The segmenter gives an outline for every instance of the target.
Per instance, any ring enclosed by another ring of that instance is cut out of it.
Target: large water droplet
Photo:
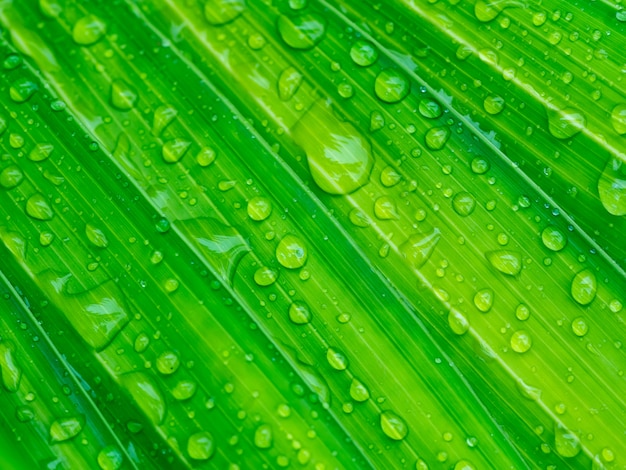
[[[269,424],[262,424],[256,428],[254,436],[254,443],[258,448],[263,449],[267,449],[271,447],[273,442],[273,434],[272,429]]]
[[[469,329],[470,325],[468,320],[464,314],[454,308],[449,311],[448,318],[448,323],[453,333],[460,336],[465,334]]]
[[[2,170],[0,173],[0,184],[3,188],[7,189],[11,189],[18,186],[23,180],[24,176],[23,172],[18,166],[14,165],[10,165]]]
[[[215,161],[216,157],[216,152],[213,148],[209,147],[203,147],[196,156],[196,162],[202,167],[206,167],[210,165]]]
[[[196,433],[190,436],[187,442],[187,452],[190,457],[195,460],[206,460],[210,459],[214,452],[215,448],[214,439],[211,433],[205,431]]]
[[[561,251],[566,246],[567,242],[567,238],[566,234],[562,232],[559,228],[552,226],[548,226],[543,230],[541,235],[543,244],[549,249],[556,252]]]
[[[105,35],[107,27],[106,28],[106,23],[99,18],[93,15],[87,15],[76,22],[73,28],[72,35],[74,41],[81,46],[88,46],[97,42]]]
[[[626,166],[623,161],[617,158],[611,158],[605,167],[598,182],[598,190],[601,202],[606,210],[611,214],[617,216],[621,216],[626,215]]]
[[[54,149],[53,144],[47,143],[37,143],[31,151],[28,156],[29,160],[36,162],[40,162],[47,159],[52,153]]]
[[[156,365],[157,369],[161,374],[166,375],[170,375],[176,372],[180,365],[180,360],[178,356],[175,352],[171,351],[165,351],[159,355],[156,360]]]
[[[391,197],[387,196],[384,196],[377,198],[374,204],[374,213],[377,218],[381,220],[385,220],[398,219],[399,217],[397,211],[396,205],[394,201]]]
[[[175,138],[166,142],[162,148],[162,156],[163,160],[167,163],[175,163],[182,159],[191,144],[191,142],[179,138]]]
[[[272,285],[276,281],[278,277],[278,272],[271,268],[263,266],[257,269],[254,274],[254,280],[256,284],[262,287],[266,287]]]
[[[584,269],[575,275],[571,284],[571,294],[575,301],[583,306],[591,303],[595,298],[597,290],[597,283],[595,274],[590,269]]]
[[[158,426],[163,422],[166,412],[166,404],[163,396],[152,378],[143,372],[134,372],[120,376],[120,382],[135,402],[153,425]]]
[[[375,86],[374,88],[376,96],[385,103],[396,103],[404,99],[410,91],[410,81],[400,72],[393,69],[385,69],[378,74],[375,80]]]
[[[438,229],[434,229],[429,235],[418,234],[412,235],[407,241],[400,246],[400,251],[412,269],[419,269],[424,265],[431,255],[440,239],[440,232]]]
[[[475,208],[475,199],[473,195],[464,191],[460,191],[462,192],[457,193],[452,200],[452,205],[455,212],[459,215],[463,217],[469,216],[473,212]]]
[[[250,199],[247,205],[247,212],[249,217],[253,220],[258,221],[262,221],[268,218],[272,211],[272,205],[270,200],[264,197],[254,197]]]
[[[245,0],[209,0],[205,3],[204,12],[205,17],[210,24],[216,26],[222,25],[234,20],[246,9],[246,5]]]
[[[15,354],[15,348],[14,344],[8,341],[2,341],[0,344],[0,367],[2,379],[2,382],[6,390],[10,392],[15,392],[18,390],[22,372],[16,361]]]
[[[368,400],[370,396],[369,390],[364,383],[357,379],[353,377],[350,387],[350,395],[352,399],[358,402],[363,402]]]
[[[132,109],[135,105],[138,99],[138,95],[134,88],[129,85],[125,80],[117,79],[112,81],[110,95],[111,104],[117,109],[125,111]]]
[[[304,50],[314,47],[323,37],[325,33],[325,21],[320,17],[314,14],[304,14],[292,17],[281,15],[278,19],[277,25],[279,34],[283,41],[289,46],[295,49]]]
[[[38,91],[39,87],[37,83],[29,79],[22,77],[14,81],[10,87],[9,91],[9,95],[11,99],[17,103],[22,103],[28,100]]]
[[[555,427],[555,448],[558,454],[566,458],[572,458],[579,454],[581,448],[579,438],[571,431],[564,427],[557,424]]]
[[[82,430],[84,423],[84,416],[68,416],[54,421],[50,428],[50,438],[53,443],[62,442],[69,440],[78,435]]]
[[[306,324],[310,322],[312,317],[311,311],[306,303],[302,301],[294,301],[290,306],[288,312],[289,319],[294,323],[298,325]]]
[[[367,41],[360,40],[355,42],[352,46],[350,50],[350,55],[355,64],[360,66],[365,67],[372,65],[377,60],[378,56],[378,51],[373,44]]]
[[[328,362],[333,369],[341,371],[346,369],[348,366],[348,358],[342,352],[332,348],[328,348],[326,357]]]
[[[519,252],[507,250],[498,250],[496,251],[491,251],[486,253],[486,256],[491,265],[500,272],[507,275],[515,276],[521,272],[522,266],[522,260]]]
[[[500,113],[504,108],[505,104],[505,100],[501,96],[495,95],[491,95],[486,97],[483,104],[485,110],[488,114],[495,115]]]
[[[113,446],[107,446],[102,449],[98,454],[97,460],[99,466],[101,470],[117,470],[121,468],[123,464],[123,455],[117,447]]]
[[[40,193],[36,193],[29,198],[26,203],[26,213],[31,217],[38,220],[46,221],[51,220],[54,216],[54,212],[44,196]]]
[[[521,354],[527,352],[531,348],[532,344],[532,339],[530,335],[527,331],[523,330],[518,330],[513,333],[510,340],[510,344],[512,349],[516,352]]]
[[[175,386],[172,390],[172,395],[176,400],[181,401],[189,400],[195,393],[197,388],[196,382],[189,380],[180,380]]]
[[[86,224],[85,233],[87,237],[91,244],[99,248],[106,248],[108,245],[108,240],[106,236],[102,230],[90,224]]]
[[[159,136],[166,127],[177,117],[178,113],[176,108],[169,104],[165,104],[160,106],[155,110],[153,120],[152,131],[154,136]]]
[[[473,173],[481,175],[487,172],[490,168],[490,163],[486,159],[479,157],[475,157],[471,162],[470,167]]]
[[[483,313],[487,313],[492,308],[495,295],[493,289],[487,288],[478,291],[474,297],[474,303],[477,309]]]
[[[618,103],[613,109],[611,115],[611,122],[616,132],[621,135],[626,134],[626,103]]]
[[[282,238],[276,249],[276,257],[279,263],[284,267],[290,269],[296,269],[302,267],[306,262],[308,254],[303,241],[298,237],[289,234]]]
[[[209,217],[176,222],[176,225],[186,232],[195,244],[203,254],[206,259],[222,278],[230,282],[234,274],[236,268],[243,256],[250,250],[246,241],[234,228],[226,225],[215,219]]]
[[[451,133],[450,129],[447,127],[436,127],[428,130],[425,135],[425,143],[428,148],[432,150],[439,150],[443,148],[447,142],[450,137]]]
[[[284,70],[281,73],[278,80],[278,89],[280,100],[286,101],[292,98],[299,88],[302,82],[303,76],[298,70],[293,67],[289,67]]]
[[[364,185],[368,180],[374,161],[370,144],[357,130],[352,124],[338,119],[324,101],[318,101],[312,107],[300,120],[293,130],[293,135],[297,143],[305,150],[312,177],[315,182],[321,189],[330,194],[349,194]]]
[[[547,109],[549,130],[554,137],[560,139],[568,139],[579,133],[586,125],[586,120],[584,115],[581,111],[571,108],[566,108],[561,110]]]
[[[408,427],[406,421],[394,412],[390,411],[383,411],[380,415],[380,425],[385,435],[394,440],[402,440],[408,435]]]

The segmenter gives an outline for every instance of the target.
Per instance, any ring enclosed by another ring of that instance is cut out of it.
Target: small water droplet
[[[2,341],[0,344],[0,368],[3,385],[8,392],[15,392],[18,390],[22,374],[22,370],[18,365],[15,355],[15,347],[13,343],[9,341]]]
[[[387,196],[384,196],[377,198],[374,204],[374,213],[377,218],[381,220],[385,220],[398,219],[399,217],[397,211],[396,205],[394,201],[391,197]]]
[[[558,454],[567,458],[572,458],[579,454],[581,448],[579,439],[573,432],[564,427],[557,424],[555,427],[555,448]]]
[[[78,435],[82,430],[84,423],[84,416],[69,416],[58,419],[53,422],[50,428],[50,438],[53,443],[66,441],[71,439]]]
[[[349,219],[351,223],[358,227],[364,228],[370,226],[371,222],[369,217],[362,210],[354,208],[350,211],[349,215]]]
[[[527,352],[531,348],[532,344],[532,339],[528,332],[524,330],[518,330],[513,333],[510,340],[510,344],[512,349],[516,352],[521,354]]]
[[[301,239],[293,235],[287,235],[281,239],[276,249],[276,257],[279,263],[284,267],[290,269],[296,269],[301,267],[305,264],[308,255],[306,247]]]
[[[117,79],[112,81],[111,85],[110,96],[111,103],[117,110],[128,111],[134,107],[138,99],[138,95],[134,88],[129,85],[125,80]]]
[[[165,417],[166,411],[166,404],[162,394],[151,377],[142,372],[134,372],[120,376],[120,382],[146,416],[154,425],[158,425],[162,423]]]
[[[180,380],[175,386],[172,390],[172,395],[176,400],[180,401],[184,401],[189,399],[195,394],[197,387],[196,382],[189,380]]]
[[[353,377],[350,387],[350,395],[352,399],[358,402],[362,402],[366,401],[370,398],[370,394],[368,389],[365,384],[364,384],[359,380]]]
[[[304,14],[293,17],[282,15],[278,18],[277,28],[281,39],[289,46],[298,50],[305,50],[313,48],[323,37],[325,33],[325,21],[320,17],[314,14]]]
[[[214,26],[219,26],[230,22],[239,17],[246,8],[245,0],[209,0],[205,3],[204,10],[204,14],[207,21]]]
[[[247,207],[247,212],[249,217],[253,220],[258,221],[262,221],[268,218],[272,212],[272,208],[271,201],[264,197],[254,197],[248,202]]]
[[[273,443],[273,434],[272,429],[269,424],[262,424],[256,428],[254,436],[254,444],[260,449],[267,449],[271,447]]]
[[[519,304],[516,309],[515,315],[518,320],[523,321],[527,320],[529,318],[530,314],[530,309],[524,304]]]
[[[491,115],[496,115],[500,113],[504,108],[505,104],[505,100],[501,96],[495,95],[489,95],[484,101],[483,105],[486,112]]]
[[[466,460],[459,460],[455,465],[453,470],[476,470],[476,467],[470,462]]]
[[[46,221],[50,220],[54,217],[54,213],[52,209],[45,198],[41,193],[36,193],[29,198],[26,203],[26,213],[31,217],[38,220]]]
[[[487,288],[478,291],[474,297],[474,303],[477,309],[483,313],[487,313],[492,308],[495,295],[493,289]]]
[[[567,241],[567,237],[565,233],[558,228],[553,226],[548,226],[543,230],[541,235],[544,246],[549,249],[556,252],[560,251],[566,247]]]
[[[514,276],[518,275],[521,271],[522,267],[522,261],[521,256],[517,251],[503,250],[498,250],[496,251],[491,251],[486,253],[486,256],[491,265],[500,272],[507,275]]]
[[[178,113],[176,108],[169,104],[165,104],[160,106],[155,110],[153,120],[152,131],[154,136],[159,136],[166,127],[177,117]]]
[[[360,66],[365,67],[369,66],[376,62],[378,55],[378,51],[372,43],[366,41],[360,40],[355,42],[352,46],[350,51],[350,55],[355,64]]]
[[[586,335],[588,331],[588,326],[584,318],[582,317],[577,317],[572,321],[571,326],[572,330],[576,336],[577,336],[581,337]]]
[[[175,163],[182,159],[191,144],[191,142],[179,138],[175,138],[166,142],[162,148],[162,156],[163,160],[167,163]]]
[[[73,28],[72,35],[73,39],[78,45],[87,46],[94,44],[100,40],[106,33],[107,27],[103,20],[93,15],[88,15],[83,17],[76,22]]]
[[[561,139],[567,139],[573,137],[584,129],[586,125],[586,119],[583,113],[576,109],[570,108],[566,108],[561,110],[548,109],[548,125],[550,133],[556,138]]]
[[[372,133],[383,128],[385,124],[385,120],[383,115],[381,112],[377,111],[372,111],[370,115],[370,127],[369,129]]]
[[[290,100],[298,90],[302,82],[303,78],[302,74],[298,70],[293,67],[289,67],[284,70],[281,73],[278,80],[278,90],[280,99],[284,101]]]
[[[428,130],[425,135],[425,143],[428,148],[432,150],[439,150],[443,148],[447,142],[450,137],[451,133],[450,129],[447,127],[435,127]]]
[[[341,371],[345,370],[348,366],[348,360],[346,356],[342,352],[332,348],[328,348],[326,356],[327,360],[331,367],[336,370]]]
[[[435,101],[431,99],[424,99],[420,101],[418,106],[418,110],[423,117],[430,119],[435,119],[439,118],[442,114],[442,109],[440,105]]]
[[[405,439],[408,433],[408,427],[406,421],[394,412],[390,411],[383,411],[380,415],[380,425],[385,435],[394,440],[399,441]]]
[[[306,324],[310,322],[312,317],[311,311],[306,303],[302,301],[293,301],[289,307],[288,314],[290,320],[294,323],[298,325]]]
[[[463,217],[469,216],[473,212],[475,208],[475,199],[473,195],[465,191],[461,191],[455,195],[452,201],[452,205],[455,212],[459,215]]]
[[[256,284],[262,287],[266,287],[272,285],[276,281],[278,277],[278,273],[274,270],[268,267],[260,267],[255,271],[254,276],[254,280]]]
[[[98,464],[101,470],[117,470],[121,468],[123,464],[123,455],[117,447],[113,446],[107,446],[102,449],[98,454],[97,459]]]
[[[584,306],[590,304],[595,298],[597,290],[597,283],[595,274],[590,269],[584,269],[575,275],[571,284],[571,295],[577,303]]]
[[[404,99],[410,93],[410,83],[406,77],[399,71],[392,69],[385,69],[378,74],[375,80],[375,86],[374,88],[376,96],[382,101],[386,103],[396,103]]]
[[[393,187],[401,180],[401,176],[394,167],[388,166],[381,171],[380,179],[383,186],[388,187]]]
[[[88,239],[91,243],[93,245],[100,248],[106,248],[108,245],[108,240],[106,236],[102,230],[90,224],[86,224],[85,233]]]
[[[610,158],[602,173],[598,182],[598,190],[601,202],[606,210],[611,214],[617,216],[621,216],[626,215],[626,166],[621,159],[615,158]]]
[[[215,449],[214,439],[211,433],[205,431],[192,434],[187,441],[187,452],[191,459],[196,460],[207,460],[211,458]]]
[[[149,336],[145,333],[140,333],[136,338],[134,342],[134,349],[137,353],[141,353],[145,351],[148,347],[149,346],[150,340]]]
[[[429,235],[420,234],[416,234],[409,237],[407,241],[400,246],[400,251],[412,269],[418,269],[422,267],[430,257],[440,239],[440,232],[438,229],[434,229]]]
[[[9,90],[9,95],[13,101],[17,103],[21,103],[25,102],[31,98],[39,89],[39,85],[35,82],[29,79],[23,77],[19,78],[13,82]]]
[[[6,189],[11,189],[16,187],[23,181],[24,175],[22,171],[18,166],[14,165],[10,165],[2,170],[0,173],[0,185]]]
[[[453,333],[460,336],[465,334],[469,329],[470,325],[468,320],[464,314],[454,308],[449,311],[448,318],[448,323]]]
[[[203,147],[198,153],[196,157],[197,163],[202,167],[206,167],[210,165],[214,162],[216,158],[216,154],[215,150],[209,147]]]
[[[166,375],[170,375],[176,372],[180,365],[180,360],[177,354],[172,351],[165,351],[158,356],[156,360],[156,365],[157,369],[161,374]]]
[[[29,160],[36,162],[40,162],[47,159],[50,156],[54,149],[53,145],[49,143],[37,143],[31,151],[28,156]]]
[[[626,134],[626,103],[620,103],[615,105],[611,113],[611,122],[614,129],[618,134],[622,135]],[[626,17],[626,10],[623,11]]]

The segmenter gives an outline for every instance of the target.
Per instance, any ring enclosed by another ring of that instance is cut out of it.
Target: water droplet
[[[429,470],[428,464],[423,460],[421,459],[419,459],[416,461],[415,470]]]
[[[429,129],[426,133],[425,138],[425,143],[428,148],[432,150],[439,150],[443,148],[447,142],[451,134],[451,130],[447,127],[437,127]]]
[[[476,470],[476,467],[470,462],[466,460],[459,460],[455,465],[453,470]]]
[[[407,241],[400,246],[400,251],[412,269],[418,269],[422,267],[430,257],[440,239],[440,232],[438,229],[434,229],[429,235],[420,234],[416,234],[409,237]]]
[[[50,428],[50,438],[53,443],[62,442],[69,440],[78,435],[82,430],[84,423],[84,416],[69,416],[58,419],[53,422]]]
[[[581,448],[579,439],[573,432],[564,427],[559,425],[555,425],[555,448],[557,453],[563,457],[572,458],[579,454]]]
[[[237,183],[235,180],[223,180],[225,181],[220,181],[218,184],[218,189],[223,192],[227,191],[235,187]]]
[[[35,414],[32,409],[28,406],[24,405],[25,406],[21,406],[16,409],[16,416],[18,420],[18,421],[23,422],[23,423],[32,421],[35,418]]]
[[[338,87],[337,89],[340,96],[347,99],[352,97],[354,93],[354,90],[351,84],[347,83],[341,83]]]
[[[261,34],[257,32],[250,35],[247,42],[249,47],[253,50],[258,50],[262,49],[265,45],[266,41],[265,37]]]
[[[515,315],[518,320],[523,321],[527,320],[529,318],[530,314],[530,309],[524,304],[519,304],[516,309]]]
[[[142,372],[134,372],[120,376],[120,382],[152,424],[156,426],[161,424],[165,418],[166,410],[166,404],[163,396],[151,377]]]
[[[402,440],[408,435],[408,428],[407,424],[403,418],[391,411],[383,411],[380,415],[380,425],[385,435],[394,440]]]
[[[39,88],[38,84],[33,81],[26,78],[19,78],[13,82],[9,90],[9,94],[12,100],[18,103],[22,103],[28,100],[37,92]]]
[[[211,433],[205,431],[196,433],[190,436],[187,442],[187,452],[191,459],[196,460],[207,460],[211,458],[214,452],[215,445],[214,443],[214,439]]]
[[[24,175],[22,171],[18,166],[14,165],[10,165],[2,170],[0,173],[0,185],[7,189],[11,189],[16,187],[23,181]]]
[[[584,115],[581,111],[571,108],[566,108],[561,110],[547,109],[549,132],[556,138],[561,139],[567,139],[573,137],[586,127],[586,120]]]
[[[258,221],[262,221],[268,218],[272,212],[272,208],[271,201],[264,197],[254,197],[248,202],[247,207],[247,212],[249,217],[253,220]]]
[[[182,159],[191,144],[191,142],[179,138],[175,138],[166,142],[162,148],[162,156],[163,160],[167,163],[175,163]]]
[[[491,251],[486,253],[486,256],[491,265],[496,269],[505,275],[515,276],[521,272],[522,266],[522,261],[521,256],[517,251],[501,250]]]
[[[588,305],[594,300],[597,290],[597,284],[595,275],[590,269],[584,269],[575,275],[571,284],[571,294],[575,301],[581,305]]]
[[[326,356],[327,360],[331,367],[336,370],[341,371],[345,370],[348,366],[348,360],[346,356],[340,351],[336,350],[332,348],[328,348]]]
[[[306,324],[310,322],[312,317],[311,311],[306,303],[302,301],[293,301],[289,307],[288,314],[290,320],[294,323],[298,325]]]
[[[421,115],[426,118],[431,119],[435,119],[439,118],[442,114],[442,109],[440,105],[435,101],[431,99],[424,99],[420,101],[418,108]]]
[[[491,95],[484,99],[483,105],[485,110],[488,114],[495,115],[500,113],[504,108],[505,104],[505,100],[501,96],[495,95]]]
[[[567,242],[567,238],[566,234],[562,232],[559,228],[552,226],[548,226],[543,230],[541,235],[543,244],[549,249],[556,252],[560,251],[566,246]]]
[[[209,147],[203,147],[198,153],[196,157],[197,163],[202,167],[206,167],[212,164],[216,158],[216,154],[215,150]]]
[[[375,216],[381,220],[399,219],[397,212],[396,205],[392,198],[387,196],[383,196],[378,198],[377,198],[374,204],[374,212]]]
[[[493,289],[488,288],[477,291],[474,297],[474,303],[477,309],[483,313],[487,313],[492,308],[495,295]]]
[[[22,57],[18,54],[10,54],[4,59],[3,63],[3,67],[7,70],[12,70],[16,68],[23,63]]]
[[[620,159],[616,158],[611,158],[605,167],[598,182],[598,190],[601,202],[606,210],[611,214],[617,216],[621,216],[626,215],[626,167]]]
[[[453,333],[460,336],[465,334],[469,329],[470,325],[468,320],[464,314],[454,308],[449,311],[448,318],[448,323]]]
[[[15,348],[14,344],[8,341],[2,341],[0,344],[0,369],[2,378],[2,382],[6,390],[10,392],[15,392],[18,390],[22,373],[21,369],[16,362],[15,353]]]
[[[87,15],[76,22],[73,28],[72,35],[74,41],[81,46],[88,46],[97,42],[105,35],[107,27],[105,23],[99,18],[93,15]]]
[[[294,128],[293,135],[297,143],[305,150],[312,177],[315,182],[321,189],[330,194],[350,194],[362,186],[368,181],[374,161],[370,144],[357,130],[352,124],[338,119],[324,101],[317,101],[307,113],[302,117]]]
[[[108,245],[108,240],[106,236],[102,230],[90,224],[86,224],[85,233],[91,244],[97,247],[102,248],[106,248]]]
[[[376,76],[374,90],[377,97],[385,103],[396,103],[404,99],[410,93],[410,83],[406,77],[399,71],[392,69],[384,69]]]
[[[626,134],[626,103],[619,103],[612,108],[611,118],[611,122],[615,131],[619,134],[622,135]],[[623,11],[626,17],[626,10]]]
[[[31,217],[38,220],[46,221],[50,220],[54,217],[54,213],[52,209],[45,198],[41,193],[37,193],[28,198],[26,205],[26,213]]]
[[[113,446],[107,446],[102,449],[98,454],[97,460],[99,465],[100,469],[105,470],[117,470],[121,468],[123,464],[123,455],[117,447]]]
[[[177,400],[182,401],[190,399],[195,393],[197,388],[196,382],[189,380],[180,380],[175,386],[172,391],[173,397]]]
[[[299,10],[303,9],[307,6],[308,2],[308,0],[289,0],[289,7],[293,10]]]
[[[149,336],[145,333],[140,333],[136,338],[134,342],[134,349],[137,353],[141,353],[145,351],[148,347],[150,342],[150,340]]]
[[[325,33],[325,21],[320,17],[314,14],[303,14],[294,17],[290,17],[283,15],[279,16],[277,25],[279,34],[283,41],[289,46],[295,49],[302,50],[312,49],[323,37]]]
[[[583,336],[587,334],[588,330],[588,326],[586,322],[583,317],[577,317],[572,321],[571,326],[572,330],[576,336],[582,337]]]
[[[125,81],[120,79],[112,80],[110,95],[111,104],[116,108],[120,110],[125,111],[132,109],[136,104],[138,97],[137,92]]]
[[[380,179],[383,186],[388,187],[393,187],[401,180],[401,176],[394,167],[388,166],[381,171]]]
[[[617,10],[615,15],[617,20],[621,22],[626,22],[626,9]]]
[[[172,351],[165,351],[158,356],[156,360],[156,365],[157,369],[161,374],[166,375],[170,375],[176,372],[180,365],[180,360],[177,354]]]
[[[302,74],[298,70],[293,67],[289,67],[284,70],[281,73],[278,80],[278,90],[280,99],[284,101],[290,100],[298,90],[302,82],[303,78]]]
[[[267,449],[271,447],[273,442],[273,434],[272,429],[269,424],[262,424],[255,429],[254,439],[254,443],[258,448],[263,449]]]
[[[350,55],[352,59],[356,64],[360,66],[365,67],[369,66],[376,62],[378,55],[378,51],[372,43],[366,41],[360,40],[355,42],[352,46],[350,51]]]
[[[541,390],[535,387],[529,385],[524,382],[519,378],[516,382],[517,388],[521,395],[525,398],[532,401],[538,401],[541,397]]]
[[[308,255],[306,247],[301,239],[293,235],[289,234],[282,238],[276,249],[276,257],[279,263],[284,267],[290,269],[296,269],[301,267],[305,264]]]
[[[370,394],[368,389],[364,383],[353,377],[350,387],[350,395],[352,399],[358,402],[362,402],[366,401],[370,398]]]
[[[475,3],[474,9],[474,14],[477,19],[482,22],[487,22],[491,21],[497,17],[501,10],[501,1],[486,1],[480,0]]]
[[[246,8],[245,0],[209,0],[205,3],[204,12],[205,17],[209,23],[214,26],[222,25],[232,21],[238,17]]]
[[[531,348],[532,344],[532,339],[528,332],[524,330],[518,330],[513,333],[510,340],[510,344],[512,349],[516,352],[521,354],[527,352]]]
[[[154,136],[159,136],[166,127],[177,117],[178,113],[176,108],[169,104],[165,104],[160,106],[155,110],[153,120],[152,131]],[[135,100],[133,100],[133,106],[136,99],[136,94],[135,96]]]
[[[31,161],[38,162],[45,160],[50,156],[54,149],[53,145],[49,143],[37,143],[31,151],[28,156]]]
[[[473,212],[475,208],[475,199],[473,195],[465,191],[461,191],[455,195],[452,201],[452,205],[455,212],[459,215],[463,217],[469,216]]]
[[[381,112],[377,111],[372,111],[370,115],[370,127],[369,129],[372,133],[383,128],[385,124],[385,120],[383,115]]]
[[[278,273],[274,270],[268,267],[260,267],[255,271],[254,276],[254,280],[256,284],[262,287],[266,287],[272,285],[276,281],[278,277]]]

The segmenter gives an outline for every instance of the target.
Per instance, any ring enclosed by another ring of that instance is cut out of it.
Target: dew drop
[[[188,400],[195,394],[197,387],[196,382],[189,380],[180,380],[175,386],[172,390],[172,394],[175,399],[179,401],[183,401]]]
[[[362,402],[366,401],[370,398],[370,394],[368,389],[365,384],[364,384],[359,380],[353,377],[350,387],[350,395],[352,399],[358,402]]]
[[[521,272],[522,266],[522,261],[521,256],[518,252],[506,250],[499,250],[495,251],[486,252],[486,256],[491,265],[500,272],[507,275],[515,276]]]
[[[272,208],[271,201],[264,197],[254,197],[247,203],[247,213],[249,217],[253,220],[258,221],[262,221],[268,218],[272,212]]]
[[[162,156],[163,160],[167,163],[175,163],[182,159],[191,144],[191,142],[179,138],[175,138],[166,142],[162,148]]]
[[[401,176],[394,167],[388,166],[381,171],[380,180],[384,187],[393,187],[401,180]]]
[[[524,304],[519,304],[516,309],[515,314],[516,318],[521,321],[524,321],[528,319],[530,315],[530,309]]]
[[[346,356],[340,351],[336,350],[332,348],[328,348],[326,356],[327,360],[331,367],[336,370],[341,371],[345,370],[348,366],[348,360]]]
[[[465,334],[469,329],[470,325],[468,320],[464,314],[454,308],[449,311],[448,317],[448,323],[453,333],[460,336]]]
[[[553,226],[547,226],[542,232],[541,236],[544,246],[552,251],[558,252],[564,249],[567,243],[567,237],[565,233],[558,228]]]
[[[597,290],[597,283],[595,274],[590,269],[584,269],[575,275],[571,284],[571,295],[577,303],[584,306],[590,304],[595,298]]]
[[[271,285],[277,280],[278,274],[276,271],[268,267],[260,267],[255,271],[254,276],[254,280],[256,284],[262,287],[266,287]]]
[[[110,96],[111,103],[116,109],[124,111],[132,109],[135,105],[138,99],[138,95],[134,88],[129,85],[125,80],[117,79],[112,81],[111,85]]]
[[[398,219],[398,217],[396,205],[392,198],[388,196],[384,196],[377,198],[374,204],[374,213],[377,218],[381,220],[385,220]]]
[[[166,127],[177,117],[178,113],[176,108],[169,104],[165,104],[160,106],[155,110],[153,120],[152,131],[154,136],[159,136]]]
[[[136,338],[134,342],[134,349],[137,353],[141,353],[145,351],[148,347],[150,342],[150,340],[149,336],[145,333],[140,333]]]
[[[22,103],[28,100],[38,91],[39,87],[37,83],[33,81],[26,78],[19,78],[14,81],[10,87],[9,91],[9,95],[11,99],[17,103]]]
[[[577,336],[581,337],[586,335],[588,331],[588,326],[584,318],[582,317],[577,317],[572,321],[571,326],[573,333]]]
[[[385,69],[378,74],[375,80],[374,90],[377,97],[382,101],[386,103],[396,103],[404,99],[408,94],[410,90],[410,83],[404,75],[398,71],[393,69]]]
[[[23,181],[24,175],[22,171],[18,166],[14,165],[10,165],[2,170],[0,173],[0,184],[3,188],[7,189],[11,189],[16,187]]]
[[[278,90],[280,99],[284,101],[290,100],[295,94],[301,85],[303,78],[302,74],[298,70],[293,67],[289,67],[284,70],[281,73],[278,80]]]
[[[409,237],[407,241],[400,246],[400,251],[412,269],[418,269],[422,267],[430,257],[440,239],[440,232],[438,229],[434,229],[429,235],[420,234],[416,234]]]
[[[441,150],[445,145],[450,137],[451,133],[450,129],[447,127],[435,127],[430,129],[426,132],[425,139],[425,143],[428,148],[432,150]]]
[[[548,125],[550,133],[556,138],[561,139],[567,139],[573,137],[586,127],[586,120],[584,115],[581,111],[571,108],[566,108],[561,110],[548,109]]]
[[[325,33],[325,21],[320,17],[314,14],[304,14],[293,17],[282,15],[278,18],[277,28],[281,39],[289,46],[298,50],[305,50],[313,48],[323,37]]]
[[[180,365],[180,360],[177,354],[172,351],[165,351],[158,356],[156,360],[156,365],[157,369],[161,374],[166,375],[170,375],[176,372]]]
[[[485,173],[490,169],[490,165],[488,161],[483,158],[477,157],[471,161],[470,166],[471,169],[473,173],[481,175]]]
[[[84,416],[68,416],[54,421],[50,428],[50,438],[53,443],[62,442],[72,439],[81,432],[84,424]]]
[[[296,269],[301,267],[305,264],[308,255],[306,247],[301,239],[293,235],[289,234],[282,238],[276,249],[276,257],[279,263],[284,267],[290,269]]]
[[[216,154],[215,150],[209,147],[203,147],[198,153],[196,157],[196,162],[202,167],[206,167],[210,165],[214,162],[216,158]]]
[[[46,160],[50,156],[54,149],[53,145],[49,143],[38,143],[31,151],[28,156],[29,160],[36,162],[40,162]]]
[[[187,441],[187,452],[191,459],[196,460],[207,460],[211,458],[215,449],[214,439],[211,433],[205,431],[192,434]]]
[[[15,392],[18,390],[22,374],[22,370],[18,365],[15,356],[15,348],[14,344],[8,341],[2,341],[0,344],[0,369],[2,378],[2,382],[5,389],[10,392]]]
[[[217,26],[222,25],[232,21],[238,17],[246,8],[245,0],[209,0],[205,3],[204,10],[204,15],[210,25]]]
[[[453,470],[476,470],[476,467],[470,462],[466,460],[459,460],[455,465]]]
[[[365,67],[369,66],[376,62],[378,55],[378,51],[373,44],[369,42],[360,40],[353,44],[350,50],[350,56],[354,63],[360,66]]]
[[[99,466],[101,470],[117,470],[121,468],[123,464],[123,455],[119,449],[115,446],[106,446],[98,453],[97,460]]]
[[[293,301],[289,307],[288,314],[290,321],[298,325],[306,324],[310,322],[312,318],[312,315],[309,306],[305,302],[301,301]]]
[[[152,424],[156,426],[161,424],[165,418],[166,410],[166,404],[163,396],[151,377],[142,372],[134,372],[120,376],[120,382]]]
[[[90,224],[86,224],[85,233],[87,237],[91,244],[99,248],[106,248],[108,245],[108,240],[106,236],[102,230]]]
[[[370,115],[370,125],[369,129],[372,133],[383,128],[385,125],[385,121],[384,117],[382,113],[378,111],[372,111]]]
[[[598,182],[598,190],[601,202],[606,210],[611,214],[617,216],[621,216],[626,215],[626,166],[619,158],[611,158],[608,162],[603,171]]]
[[[489,95],[484,101],[483,105],[486,112],[491,115],[496,115],[500,113],[504,108],[505,104],[505,100],[501,96],[495,95]]]
[[[272,429],[269,424],[262,424],[256,428],[254,436],[254,444],[260,449],[267,449],[271,447],[273,442],[273,434]]]
[[[555,425],[555,448],[557,453],[563,457],[568,458],[572,458],[579,454],[581,448],[579,439],[573,432],[560,425]]]
[[[50,220],[54,217],[54,213],[52,209],[45,198],[41,193],[37,193],[28,198],[26,205],[26,213],[31,217],[38,220],[46,221]]]
[[[79,45],[84,46],[88,46],[96,43],[105,35],[107,27],[105,23],[99,18],[93,15],[88,15],[83,17],[76,22],[73,28],[72,35],[73,40]]]
[[[614,129],[618,134],[622,135],[626,134],[626,103],[620,103],[615,105],[611,113],[611,122]],[[622,10],[625,12],[626,16],[626,10]]]
[[[408,427],[406,421],[394,412],[390,411],[383,411],[380,415],[380,423],[383,433],[392,439],[399,441],[405,439],[408,433]]]
[[[478,310],[484,313],[489,312],[493,305],[495,295],[493,289],[487,288],[478,291],[474,297],[474,304]]]
[[[363,211],[355,208],[350,211],[349,215],[349,219],[352,224],[358,227],[364,228],[370,226],[371,224],[370,218]]]
[[[435,119],[439,118],[442,114],[442,109],[440,105],[435,101],[431,99],[424,99],[420,101],[418,107],[419,113],[424,117],[430,119]]]
[[[455,212],[459,215],[463,217],[469,216],[473,212],[475,208],[475,199],[473,195],[464,191],[460,191],[462,192],[457,193],[452,200],[452,205]]]
[[[512,349],[516,352],[521,354],[527,352],[531,348],[532,344],[532,339],[528,332],[524,330],[518,330],[513,333],[510,340],[510,344]]]

